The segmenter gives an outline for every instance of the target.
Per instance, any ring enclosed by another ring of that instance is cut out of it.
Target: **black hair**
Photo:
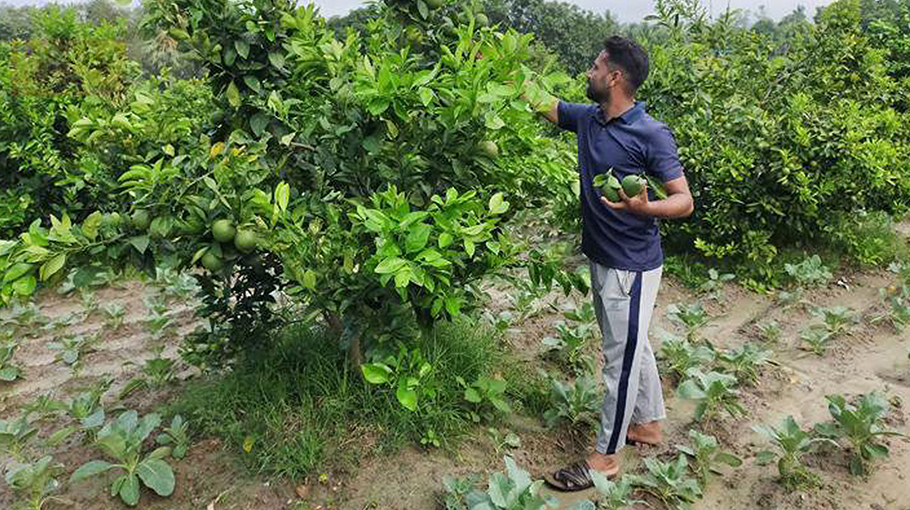
[[[607,54],[609,64],[620,68],[624,73],[633,93],[645,82],[649,72],[649,60],[647,52],[635,41],[621,36],[611,36],[604,41],[604,50]]]

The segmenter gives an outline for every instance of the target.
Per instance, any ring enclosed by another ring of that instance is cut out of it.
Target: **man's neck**
[[[624,97],[613,101],[605,102],[600,104],[600,107],[603,112],[606,121],[609,121],[622,115],[625,113],[635,105],[634,98],[628,97]]]

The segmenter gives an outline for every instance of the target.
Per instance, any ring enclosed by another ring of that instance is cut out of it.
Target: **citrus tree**
[[[531,36],[480,27],[470,6],[463,10],[460,23],[439,23],[440,6],[432,2],[388,2],[364,35],[353,31],[338,39],[312,5],[296,9],[289,1],[161,0],[149,6],[148,28],[166,31],[205,65],[216,111],[204,132],[187,131],[173,143],[153,145],[161,138],[147,118],[161,96],[137,86],[127,109],[74,119],[69,136],[88,147],[117,146],[131,154],[116,171],[117,191],[131,203],[129,209],[89,215],[80,225],[58,214],[48,228],[37,222],[18,239],[0,244],[4,300],[33,292],[38,282],[60,277],[65,267],[82,267],[104,255],[110,260],[151,268],[164,257],[176,255],[185,267],[202,267],[203,315],[211,319],[208,330],[191,338],[186,353],[191,359],[212,364],[226,363],[247,349],[269,344],[270,333],[281,321],[273,305],[276,295],[290,296],[289,314],[321,319],[340,336],[357,365],[366,349],[428,332],[435,322],[459,315],[476,303],[476,284],[486,276],[531,263],[531,276],[546,283],[557,277],[567,290],[582,279],[555,270],[556,262],[534,252],[528,258],[508,234],[508,223],[521,208],[539,206],[546,196],[530,196],[539,189],[568,189],[573,168],[551,164],[546,171],[529,172],[536,184],[514,172],[517,154],[507,155],[509,146],[533,149],[540,134],[529,106],[518,98],[533,74],[527,66]],[[534,77],[544,87],[557,87],[567,79],[557,74]],[[567,145],[538,161],[566,162]],[[546,94],[534,86],[531,95]]]

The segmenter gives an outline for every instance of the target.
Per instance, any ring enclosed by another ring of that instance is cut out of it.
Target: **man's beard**
[[[599,104],[609,103],[610,98],[608,92],[604,91],[599,91],[594,88],[593,82],[589,81],[588,82],[586,90],[586,95],[588,99]]]

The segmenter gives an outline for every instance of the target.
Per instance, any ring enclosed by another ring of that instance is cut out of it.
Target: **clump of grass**
[[[300,326],[287,329],[273,349],[255,354],[239,362],[233,371],[189,387],[173,406],[168,414],[182,414],[201,432],[220,436],[244,453],[240,458],[256,471],[296,478],[324,467],[327,462],[333,465],[348,463],[365,454],[390,452],[407,443],[417,443],[430,432],[445,447],[469,432],[474,426],[457,377],[472,381],[481,376],[494,376],[493,372],[506,365],[494,331],[462,322],[440,325],[432,334],[414,344],[433,367],[434,395],[415,412],[407,410],[396,401],[395,392],[368,384],[357,370],[353,370],[335,339],[321,330]],[[525,405],[535,408],[541,405],[530,398]],[[533,388],[535,381],[529,380],[524,383]]]

